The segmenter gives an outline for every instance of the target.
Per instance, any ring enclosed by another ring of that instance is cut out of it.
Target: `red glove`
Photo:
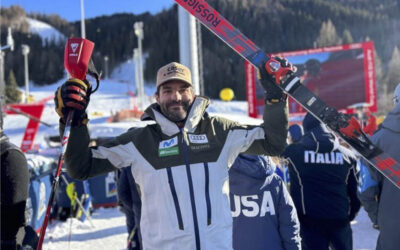
[[[266,98],[267,102],[274,103],[284,101],[286,101],[287,97],[283,92],[277,85],[280,85],[281,81],[286,76],[291,74],[297,70],[297,68],[288,62],[287,59],[279,57],[274,57],[269,60],[265,65],[265,69],[260,69],[261,79],[261,83],[266,92]]]

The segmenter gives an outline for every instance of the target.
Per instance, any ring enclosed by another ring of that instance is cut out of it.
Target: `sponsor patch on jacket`
[[[188,136],[190,143],[195,144],[204,144],[208,143],[208,140],[206,135],[204,134],[188,134]]]
[[[178,139],[179,138],[176,137],[166,140],[160,142],[159,147],[158,154],[159,152],[159,157],[171,156],[172,155],[177,155],[179,154]]]

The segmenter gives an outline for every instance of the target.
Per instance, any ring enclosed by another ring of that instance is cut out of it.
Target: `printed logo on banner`
[[[115,173],[110,171],[106,177],[105,181],[106,195],[107,198],[112,197],[117,195],[117,190],[115,180]]]
[[[162,157],[174,155],[178,155],[179,153],[178,140],[177,136],[171,139],[167,140],[165,140],[160,142],[159,147],[158,154],[159,152],[159,157]]]
[[[204,144],[208,143],[208,140],[206,135],[204,134],[188,134],[188,136],[190,143],[197,144]]]

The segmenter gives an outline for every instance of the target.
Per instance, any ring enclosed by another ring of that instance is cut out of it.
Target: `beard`
[[[186,100],[188,101],[181,101],[175,102],[177,101],[171,101],[166,103],[160,104],[160,107],[162,112],[170,121],[175,122],[179,122],[183,121],[186,117],[190,106],[191,104],[190,100]],[[180,108],[176,107],[171,107],[174,105],[181,105],[181,107]]]

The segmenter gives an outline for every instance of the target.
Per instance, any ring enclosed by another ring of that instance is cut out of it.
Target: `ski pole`
[[[47,207],[43,224],[40,231],[39,242],[38,240],[37,250],[41,250],[50,215],[50,213],[54,199],[56,189],[59,183],[59,179],[63,163],[63,158],[66,151],[70,134],[72,119],[74,111],[73,110],[68,113],[68,115],[66,121],[66,125],[62,138],[62,151],[59,157],[58,161],[58,165],[56,173],[54,179],[52,183],[51,191],[48,204]]]
[[[66,44],[64,54],[64,65],[67,71],[72,77],[84,80],[89,68],[89,74],[95,76],[97,84],[96,88],[92,93],[96,91],[99,86],[100,76],[95,69],[93,63],[90,59],[94,47],[94,43],[86,39],[80,38],[69,38]],[[53,182],[48,204],[46,211],[44,222],[41,229],[38,243],[37,250],[41,250],[44,239],[47,226],[50,215],[50,213],[54,199],[56,189],[59,183],[59,179],[63,163],[63,158],[65,154],[68,144],[74,111],[72,109],[68,114],[66,120],[66,125],[61,139],[62,145],[62,151],[59,157],[57,170]]]
[[[89,221],[93,229],[95,227],[94,224],[93,224],[90,216],[84,208],[83,205],[80,200],[76,197],[75,196],[75,200],[80,208],[81,208],[84,214],[85,214]],[[66,179],[64,175],[61,175],[62,180],[64,181],[66,185],[69,185],[69,181]]]

